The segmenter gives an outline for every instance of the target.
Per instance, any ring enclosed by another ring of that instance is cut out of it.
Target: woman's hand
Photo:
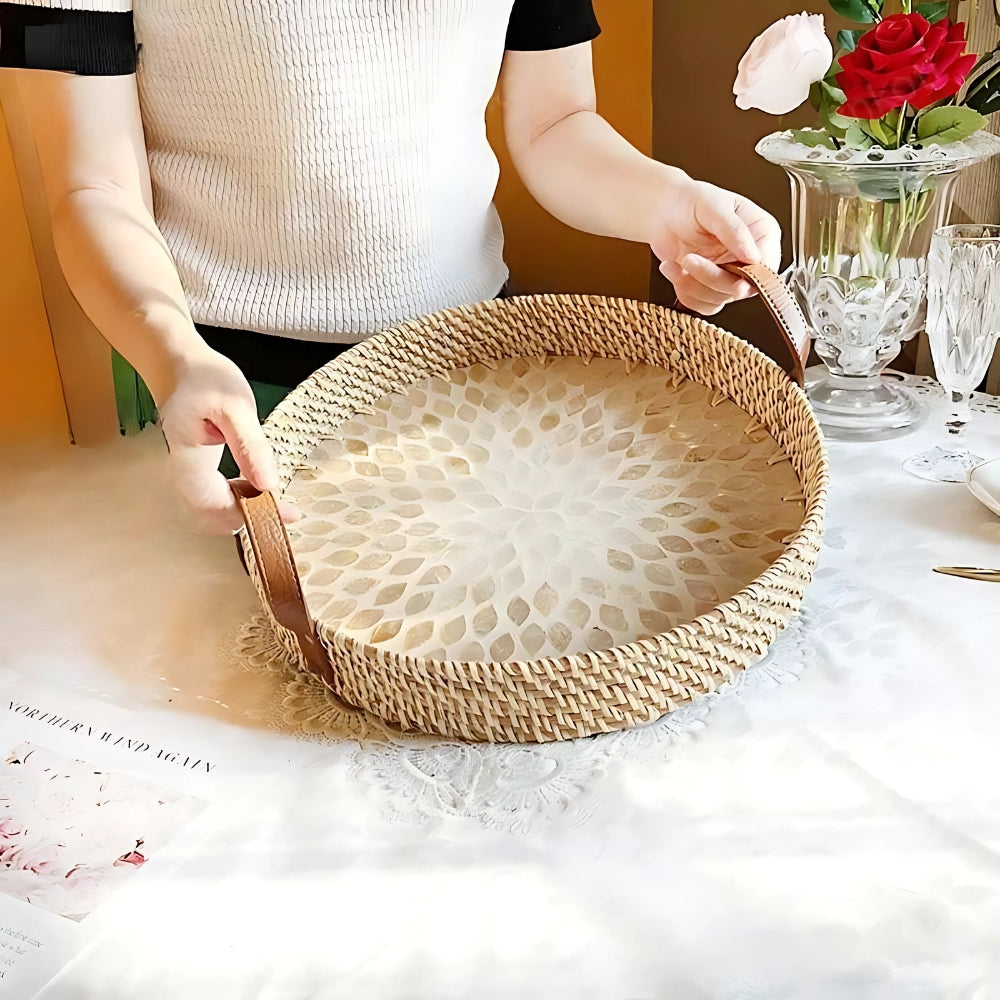
[[[206,530],[219,533],[234,531],[243,524],[226,479],[218,470],[224,444],[228,444],[243,477],[259,490],[277,490],[278,479],[274,455],[259,423],[252,390],[237,366],[225,357],[207,349],[188,360],[168,397],[159,409],[163,431],[170,449],[169,459],[176,487],[199,526]],[[278,501],[282,519],[287,523],[300,519],[299,510],[286,501]]]
[[[765,263],[776,269],[780,262],[780,229],[773,218],[749,200],[709,184],[695,181],[680,169],[657,162],[636,150],[597,113],[590,43],[544,52],[507,52],[500,82],[506,141],[518,173],[538,202],[562,222],[588,232],[648,244],[663,263],[661,271],[673,282],[682,305],[705,314],[715,314],[726,302],[752,295],[752,287],[716,266],[722,262]]]
[[[726,262],[763,263],[775,271],[781,264],[781,230],[776,220],[753,202],[739,195],[707,183],[685,178],[667,185],[658,219],[654,217],[650,247],[661,261],[660,271],[672,284],[682,305],[703,315],[714,315],[730,302],[752,296],[756,292],[749,284],[717,266]]]

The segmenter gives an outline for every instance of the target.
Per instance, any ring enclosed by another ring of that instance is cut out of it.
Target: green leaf
[[[821,116],[821,122],[828,134],[832,135],[841,139],[852,123],[853,119],[846,118],[831,110]]]
[[[839,139],[842,139],[851,123],[851,119],[844,118],[835,114],[830,116],[824,125],[825,130],[831,135]]]
[[[866,29],[854,29],[852,30],[844,30],[838,31],[836,38],[837,47],[840,55],[852,52],[856,49],[859,39],[866,33]]]
[[[817,81],[810,86],[809,95],[809,102],[813,109],[818,112],[820,110],[822,103],[822,92],[820,82]]]
[[[881,0],[830,0],[831,7],[839,14],[857,23],[871,23],[875,21],[876,14],[881,12],[882,5]]]
[[[985,117],[970,107],[942,107],[932,109],[921,115],[917,120],[917,137],[921,142],[945,145],[965,139],[981,129],[987,124]]]
[[[969,75],[969,80],[972,81],[990,64],[994,63],[1000,56],[1000,46],[981,55]]]
[[[856,149],[867,149],[872,147],[875,143],[873,139],[863,130],[859,122],[853,122],[846,131],[844,137],[844,141],[849,148]]]
[[[927,19],[930,23],[934,23],[948,16],[949,4],[946,0],[942,2],[935,2],[919,3],[914,7],[915,12],[920,14]]]
[[[985,109],[995,103],[1000,95],[1000,62],[987,67],[969,83],[968,90],[963,104],[982,114],[989,114],[997,108]]]
[[[897,134],[889,122],[883,119],[860,121],[860,128],[877,144],[887,149],[896,147],[897,142]]]
[[[1000,92],[994,92],[989,99],[981,103],[976,110],[983,116],[989,116],[1000,110]]]
[[[811,147],[822,147],[832,149],[836,149],[836,145],[833,141],[826,133],[813,130],[792,130],[792,136],[795,141],[803,145]]]
[[[839,115],[838,110],[844,103],[846,98],[843,92],[834,84],[829,82],[829,78],[818,83],[820,102],[818,110],[820,121],[830,135],[841,137],[849,126],[852,120]]]

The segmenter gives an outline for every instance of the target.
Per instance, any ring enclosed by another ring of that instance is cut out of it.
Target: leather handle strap
[[[267,602],[276,621],[295,635],[308,670],[329,683],[333,680],[330,660],[319,639],[315,625],[307,608],[288,536],[272,493],[260,491],[244,480],[232,480],[229,484],[245,523],[248,538]]]
[[[807,363],[811,344],[809,329],[803,313],[783,282],[774,271],[762,264],[745,265],[732,263],[721,264],[723,269],[748,281],[757,289],[761,299],[776,322],[785,345],[791,353],[792,363],[790,376],[800,386],[804,386],[804,370]]]

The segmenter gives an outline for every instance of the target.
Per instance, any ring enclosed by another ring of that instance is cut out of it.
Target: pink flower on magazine
[[[10,870],[0,867],[0,893],[20,899],[27,900],[32,890],[43,884],[46,879],[30,871],[18,870]]]
[[[38,771],[59,770],[64,766],[63,758],[46,749],[37,747],[28,742],[22,742],[13,748],[6,758],[7,763]]]
[[[34,804],[35,809],[38,814],[48,820],[59,820],[70,821],[79,808],[80,790],[75,786],[73,781],[63,776],[59,776],[48,781],[36,793]]]
[[[114,867],[120,867],[131,866],[135,868],[140,868],[148,860],[144,855],[137,851],[133,850],[121,856],[113,862]]]
[[[148,860],[139,850],[144,844],[144,840],[140,838],[136,841],[134,849],[116,859],[114,863],[114,867],[120,867],[131,866],[137,868],[141,867]]]
[[[24,825],[12,817],[4,817],[0,819],[0,846],[6,840],[21,836],[25,833],[25,829]]]
[[[16,844],[0,851],[0,862],[8,868],[32,871],[38,874],[53,875],[60,875],[66,871],[69,865],[66,855],[66,846],[39,839]]]
[[[28,901],[65,916],[76,917],[85,915],[97,907],[111,893],[113,879],[110,872],[93,866],[80,865],[70,870],[63,878],[47,880],[29,893]]]

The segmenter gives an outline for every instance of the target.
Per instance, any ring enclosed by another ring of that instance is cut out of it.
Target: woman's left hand
[[[570,226],[592,233],[651,245],[683,306],[707,315],[717,313],[727,302],[753,295],[752,287],[716,266],[724,262],[764,263],[776,270],[780,263],[781,235],[777,221],[751,201],[737,194],[691,178],[682,170],[643,155],[598,114],[590,43],[543,52],[507,52],[500,81],[506,141],[518,173],[536,200],[554,216]]]
[[[781,264],[781,229],[774,218],[747,198],[710,184],[686,178],[666,191],[659,219],[655,219],[651,249],[661,261],[660,271],[673,285],[679,301],[685,307],[703,315],[714,315],[730,302],[754,295],[752,286],[719,267],[722,262],[763,263],[775,271]]]

